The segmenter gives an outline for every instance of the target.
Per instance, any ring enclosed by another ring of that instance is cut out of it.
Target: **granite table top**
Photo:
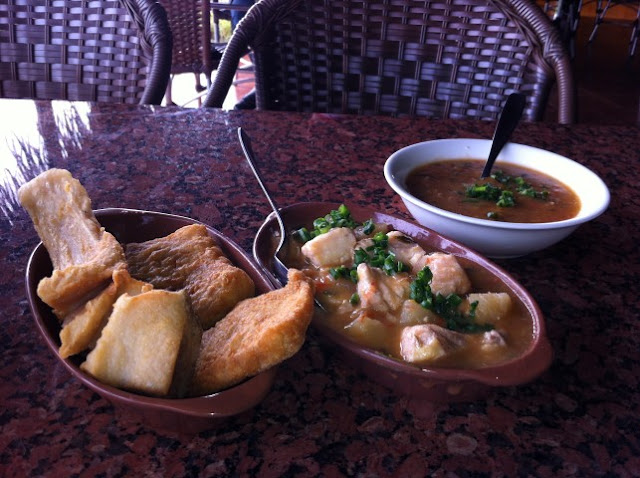
[[[599,174],[613,193],[609,210],[555,246],[522,258],[496,261],[530,291],[543,311],[555,357],[549,370],[524,386],[494,390],[486,399],[472,403],[436,404],[398,395],[352,370],[311,335],[300,352],[280,367],[272,390],[255,409],[216,428],[193,435],[159,431],[115,412],[112,405],[72,377],[47,348],[31,316],[25,294],[24,277],[29,255],[39,241],[31,221],[16,199],[17,187],[50,167],[67,168],[87,188],[95,208],[124,207],[180,214],[203,221],[229,236],[250,254],[254,234],[270,210],[238,146],[236,128],[241,125],[251,136],[264,178],[279,205],[311,200],[328,200],[375,207],[379,211],[410,219],[407,209],[383,180],[383,163],[392,152],[414,142],[447,137],[491,138],[493,122],[403,119],[207,109],[0,100],[0,175],[0,254],[4,268],[0,280],[0,476],[427,476],[638,476],[640,472],[640,314],[640,250],[638,246],[640,209],[640,129],[633,127],[523,123],[515,132],[513,141],[552,150],[582,163]]]

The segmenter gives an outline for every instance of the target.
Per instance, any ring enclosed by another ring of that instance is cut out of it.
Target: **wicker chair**
[[[98,2],[83,0],[8,0],[0,3],[0,97],[11,98],[54,99],[103,102],[161,104],[169,78],[172,40],[164,9],[152,0],[102,0]]]
[[[159,0],[166,10],[173,37],[173,45],[171,71],[171,75],[186,73],[193,73],[195,77],[195,92],[205,91],[211,85],[211,74],[217,67],[222,54],[222,45],[219,50],[212,44],[211,33],[211,10],[209,0]],[[171,77],[167,91],[167,103],[172,103],[171,84]],[[206,87],[201,84],[200,75],[205,74],[207,83]]]
[[[575,97],[570,58],[557,30],[542,10],[531,0],[279,0],[262,0],[250,9],[235,31],[225,51],[212,86],[204,102],[204,106],[221,107],[232,82],[240,56],[249,45],[254,53],[257,109],[448,118],[496,119],[508,94],[518,90],[527,95],[525,120],[541,120],[554,83],[557,82],[558,120],[561,124],[574,122]]]

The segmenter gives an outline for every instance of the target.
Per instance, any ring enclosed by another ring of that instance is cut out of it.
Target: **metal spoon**
[[[238,129],[238,136],[245,156],[258,182],[270,205],[276,217],[280,231],[280,240],[273,256],[273,265],[276,276],[283,287],[287,284],[288,269],[279,258],[278,255],[284,245],[286,238],[286,231],[283,220],[276,205],[263,182],[255,163],[255,157],[251,145],[251,141],[248,135],[247,135],[240,126]]]
[[[492,145],[489,156],[480,178],[485,178],[489,176],[494,163],[498,155],[510,138],[518,123],[522,115],[526,101],[525,95],[518,93],[511,93],[507,99],[499,119],[494,133]]]

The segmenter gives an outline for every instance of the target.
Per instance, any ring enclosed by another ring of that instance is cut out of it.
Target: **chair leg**
[[[205,90],[207,88],[202,85],[199,73],[194,73],[195,79],[195,89],[198,93]]]
[[[166,102],[167,105],[175,105],[175,104],[172,99],[172,83],[174,75],[173,74],[169,76],[169,78],[165,94]]]
[[[581,4],[582,4],[581,0],[558,0],[556,10],[553,16],[552,21],[558,28],[561,34],[561,38],[564,44],[566,45],[572,60],[575,58],[575,37],[580,17]]]
[[[596,5],[596,14],[595,18],[594,27],[589,37],[588,42],[589,44],[592,43],[595,38],[598,29],[601,23],[602,23],[611,3],[611,0],[607,0],[607,2],[603,9],[602,4],[602,0],[597,0]]]
[[[630,40],[629,49],[629,58],[633,58],[635,54],[637,46],[638,38],[640,35],[640,2],[637,7],[637,14],[635,19],[633,23],[633,27]]]
[[[545,0],[544,7],[543,6],[543,11],[547,14],[550,8],[550,1],[552,0]]]
[[[569,47],[571,58],[574,59],[576,55],[576,37],[579,25],[581,15],[582,5],[582,0],[578,0],[571,3],[569,16],[570,22],[570,30],[571,34],[570,38]]]

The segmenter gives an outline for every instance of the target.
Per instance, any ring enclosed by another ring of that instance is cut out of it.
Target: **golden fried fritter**
[[[95,297],[86,302],[83,306],[68,315],[63,321],[60,335],[61,345],[58,352],[63,359],[79,353],[90,347],[98,338],[102,329],[106,323],[117,297],[117,286],[112,282],[108,287],[101,292]]]
[[[88,355],[80,368],[102,382],[120,388],[157,396],[179,397],[184,395],[191,380],[200,344],[202,329],[190,307],[188,297],[184,291],[151,290],[134,296],[123,294],[115,302],[112,313],[95,347]]]
[[[132,276],[152,284],[158,289],[179,290],[184,288],[190,297],[192,306],[204,329],[208,329],[225,315],[241,300],[254,295],[255,289],[253,281],[246,272],[232,264],[208,233],[204,225],[190,225],[182,228],[167,236],[142,243],[130,243],[125,246],[126,259]]]
[[[117,288],[117,295],[119,296],[125,293],[134,296],[146,292],[153,289],[153,285],[149,283],[132,278],[128,270],[116,270],[113,275],[113,281]]]
[[[114,270],[125,267],[123,249],[114,236],[104,230],[95,218],[91,206],[91,201],[84,187],[64,169],[49,169],[21,187],[18,192],[19,200],[31,217],[37,232],[48,252],[54,269],[51,277],[42,279],[38,286],[37,293],[44,302],[53,308],[57,316],[62,319],[69,313],[95,295],[96,290],[104,288],[110,280]]]
[[[88,301],[81,307],[71,313],[64,319],[60,333],[61,346],[59,350],[60,357],[64,358],[74,355],[94,346],[111,313],[114,304],[118,297],[126,293],[132,296],[151,290],[153,286],[144,282],[133,279],[125,269],[119,269],[113,272],[113,282],[96,296]]]
[[[256,297],[243,300],[225,317],[212,328],[204,332],[191,391],[192,395],[203,395],[227,388],[272,367],[295,354],[303,345],[307,329],[312,317],[314,308],[314,291],[313,284],[302,272],[290,268],[286,287]]]

